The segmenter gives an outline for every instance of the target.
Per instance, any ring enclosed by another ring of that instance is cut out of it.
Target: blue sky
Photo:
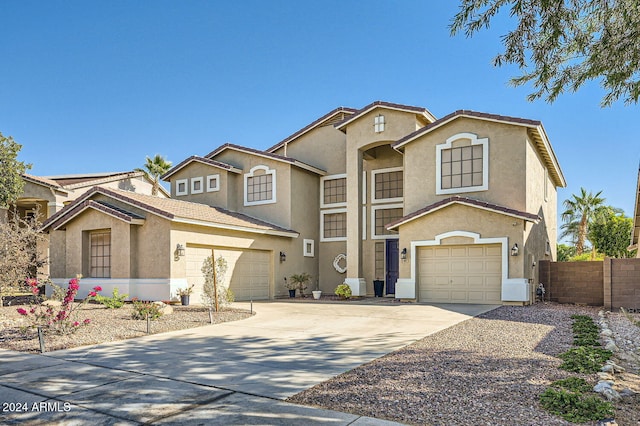
[[[0,132],[24,145],[19,159],[33,164],[32,175],[47,175],[130,170],[143,165],[145,157],[160,153],[176,164],[192,154],[204,155],[226,141],[264,150],[337,106],[362,107],[376,99],[426,107],[438,118],[460,108],[539,120],[544,124],[569,186],[559,191],[559,203],[583,188],[594,191],[602,190],[608,204],[621,208],[631,217],[640,155],[638,106],[624,106],[622,101],[605,110],[598,106],[604,93],[595,82],[576,93],[565,94],[553,104],[525,101],[530,87],[511,88],[507,81],[519,71],[513,67],[494,68],[490,61],[502,49],[500,38],[514,25],[504,14],[487,30],[472,38],[450,36],[448,26],[457,9],[457,1],[271,1],[60,1],[56,2],[6,0],[0,1],[3,35],[0,45]]]

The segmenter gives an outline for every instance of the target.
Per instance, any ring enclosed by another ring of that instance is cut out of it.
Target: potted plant
[[[290,277],[290,285],[292,288],[300,290],[300,296],[305,298],[304,292],[307,288],[306,284],[311,280],[311,275],[305,272],[299,274],[295,274]]]
[[[349,299],[352,295],[352,291],[349,285],[345,283],[338,285],[335,290],[335,294],[343,299]]]
[[[189,297],[192,293],[193,292],[194,284],[186,288],[178,289],[178,294],[181,300],[181,304],[184,306],[188,306],[189,304]]]
[[[373,281],[375,297],[383,297],[383,295],[384,281],[379,279],[380,278],[375,278],[377,279]]]
[[[287,289],[288,289],[290,298],[295,298],[296,288],[297,288],[297,284],[292,282],[287,281],[287,279],[285,276],[284,280],[284,284]]]

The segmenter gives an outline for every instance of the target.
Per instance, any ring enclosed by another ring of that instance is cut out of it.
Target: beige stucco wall
[[[400,278],[411,278],[411,265],[413,261],[410,248],[412,241],[432,241],[438,235],[453,231],[464,231],[479,234],[480,238],[487,238],[508,237],[508,248],[517,243],[519,247],[523,247],[524,227],[523,220],[463,205],[452,205],[410,222],[400,227],[400,235],[399,248],[407,247],[408,253],[407,262],[400,262]],[[508,278],[526,278],[524,268],[525,256],[509,256],[509,273]],[[467,238],[452,238],[443,242],[447,244],[471,244],[471,240]]]
[[[440,200],[451,196],[451,194],[436,195],[436,145],[444,144],[448,138],[460,133],[474,133],[479,138],[489,138],[489,182],[487,191],[462,192],[458,194],[524,211],[528,207],[526,199],[527,189],[526,162],[527,136],[524,127],[464,118],[460,118],[421,137],[405,146],[405,205],[406,213],[410,213]],[[464,139],[452,146],[468,145],[468,139]]]
[[[319,224],[320,216],[319,207],[320,177],[316,174],[294,167],[291,170],[290,190],[291,198],[291,217],[292,219],[291,228],[301,235],[291,244],[295,260],[298,254],[304,255],[304,239],[309,239],[314,241],[314,257],[302,256],[301,255],[297,273],[306,272],[312,275],[313,285],[314,289],[318,284],[320,279],[317,260],[320,249],[319,242]],[[287,263],[291,253],[287,252]]]
[[[179,200],[200,203],[225,208],[229,208],[229,192],[235,191],[234,182],[229,181],[229,175],[234,174],[220,168],[197,162],[192,162],[171,176],[170,180],[171,184],[171,198]],[[219,174],[219,191],[207,192],[206,188],[207,184],[207,176]],[[198,194],[191,194],[191,179],[202,177],[202,182],[203,192]],[[187,179],[188,195],[176,195],[177,181]]]
[[[286,156],[296,159],[319,168],[326,171],[328,175],[345,173],[345,161],[346,137],[344,133],[334,128],[334,125],[326,125],[312,130],[296,139],[291,143],[287,144],[287,151]],[[274,152],[279,155],[284,155],[284,146]]]

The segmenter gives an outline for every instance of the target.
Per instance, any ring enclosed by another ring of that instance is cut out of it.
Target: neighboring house
[[[640,170],[639,168],[638,178],[635,196],[635,204],[633,220],[633,230],[631,244],[629,250],[639,249],[638,244],[640,236]],[[638,258],[640,258],[640,250],[638,250],[636,256]]]
[[[229,144],[223,145],[204,156],[191,156],[175,166],[162,178],[172,184],[170,201],[103,188],[93,189],[46,221],[44,229],[61,231],[53,244],[51,277],[62,281],[82,272],[86,291],[98,282],[106,291],[117,284],[119,290],[144,299],[170,299],[177,289],[193,283],[198,293],[202,291],[202,260],[211,255],[225,257],[229,266],[226,278],[238,300],[267,299],[285,295],[284,279],[295,273],[308,272],[314,277],[309,291],[316,288],[331,293],[342,281],[350,285],[355,295],[373,295],[373,280],[384,280],[386,295],[426,302],[475,303],[527,303],[533,300],[534,283],[538,282],[536,263],[542,259],[555,259],[557,230],[557,188],[567,185],[541,122],[461,110],[439,119],[423,108],[377,101],[359,110],[341,107],[330,112],[265,151]]]

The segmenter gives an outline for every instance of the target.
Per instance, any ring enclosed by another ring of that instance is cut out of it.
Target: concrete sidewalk
[[[485,305],[458,305],[307,303],[266,302],[252,304],[257,315],[246,320],[49,353],[43,356],[0,350],[0,400],[3,404],[0,423],[17,424],[279,424],[385,425],[394,423],[350,414],[285,403],[284,399],[312,386],[452,325],[496,307]],[[26,407],[27,413],[9,412]],[[249,308],[246,304],[237,303],[238,307]]]

